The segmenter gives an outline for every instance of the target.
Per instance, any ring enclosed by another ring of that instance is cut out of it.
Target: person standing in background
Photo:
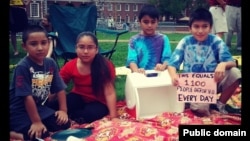
[[[225,10],[227,22],[228,29],[228,33],[226,34],[225,35],[225,41],[227,46],[230,47],[231,47],[231,43],[232,37],[234,32],[236,32],[237,40],[236,46],[237,50],[241,50],[241,17],[241,0],[227,0],[227,4]]]
[[[49,34],[52,33],[53,33],[53,28],[50,20],[50,16],[51,15],[47,14],[42,18],[40,25],[44,28],[46,29],[46,30]],[[53,51],[53,49],[56,45],[56,40],[52,38],[55,38],[53,37],[49,36],[51,37],[49,37],[51,41],[50,43],[50,47],[48,53],[46,57],[52,57]],[[56,34],[55,32],[54,34]]]
[[[223,38],[224,34],[224,33],[228,32],[227,22],[226,18],[225,11],[226,2],[223,0],[207,0],[210,6],[209,10],[211,13],[213,18],[213,22],[212,33],[213,33],[220,37],[221,38]]]
[[[48,33],[50,32],[54,32],[53,31],[52,25],[50,21],[50,16],[51,15],[47,14],[43,16],[45,17],[42,18],[40,25],[41,23],[41,26],[45,28]]]
[[[109,29],[113,29],[114,27],[114,21],[113,17],[109,16],[108,23],[108,27]]]
[[[27,1],[21,0],[10,0],[10,6],[9,19],[10,29],[11,39],[11,43],[13,47],[14,51],[14,56],[18,55],[19,53],[17,47],[17,42],[16,35],[18,32],[22,32],[26,27],[28,24],[28,19],[25,7],[31,0],[25,0]]]

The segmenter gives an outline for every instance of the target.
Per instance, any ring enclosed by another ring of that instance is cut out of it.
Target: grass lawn
[[[128,42],[126,41],[121,41],[123,42],[118,42],[117,46],[116,51],[113,55],[111,59],[115,66],[118,67],[124,66],[126,61],[127,52],[127,48]],[[17,56],[13,56],[13,50],[11,46],[9,47],[9,51],[10,61],[9,59],[10,65],[10,75],[9,79],[11,80],[12,75],[13,71],[12,65],[15,65],[20,59],[26,55],[26,54],[21,48],[21,43],[19,40],[18,43],[19,55]],[[118,98],[118,100],[120,100],[124,99],[124,91],[126,76],[120,75],[116,77],[116,90]],[[180,33],[164,33],[169,37],[171,45],[172,51],[175,48],[179,40],[188,34]],[[101,40],[113,40],[114,38],[115,37],[106,36],[102,34],[97,34],[98,39],[100,40],[99,45],[104,49],[106,49],[112,46],[114,44],[111,42],[101,42]],[[233,45],[234,45],[230,50],[233,55],[241,55],[241,52],[237,51],[235,47],[236,37],[235,39],[235,35],[232,41]],[[122,40],[129,40],[129,38],[133,35],[137,33],[135,32],[128,32],[128,33],[121,35],[119,39]],[[60,65],[61,67],[63,63],[63,60],[60,58],[58,58],[58,61]],[[72,84],[70,84],[67,90],[68,92],[72,86]]]

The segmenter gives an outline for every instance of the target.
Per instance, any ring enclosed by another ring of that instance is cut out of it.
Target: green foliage
[[[125,98],[125,86],[126,76],[124,75],[120,75],[116,77],[115,84],[116,91],[117,97],[118,102],[120,100],[124,100]]]
[[[162,16],[166,16],[166,20],[170,20],[169,19],[171,15],[175,20],[184,16],[187,16],[183,14],[186,10],[190,10],[191,13],[194,9],[195,9],[199,7],[203,7],[207,8],[209,7],[207,1],[208,0],[149,0],[149,3],[156,5],[158,7],[159,11]]]

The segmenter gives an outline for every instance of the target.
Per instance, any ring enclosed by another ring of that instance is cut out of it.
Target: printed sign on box
[[[179,86],[177,86],[177,100],[180,102],[200,103],[216,103],[217,98],[216,93],[217,95],[217,84],[214,80],[214,73],[180,73],[179,76]]]

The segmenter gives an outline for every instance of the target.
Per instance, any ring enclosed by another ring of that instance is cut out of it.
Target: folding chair
[[[49,11],[51,18],[51,22],[54,29],[54,31],[58,33],[57,43],[55,48],[54,49],[56,56],[61,56],[64,60],[64,64],[69,60],[75,58],[76,56],[75,47],[76,39],[79,33],[86,31],[95,32],[97,19],[97,9],[95,5],[89,5],[81,6],[77,7],[64,5],[53,4],[49,6]]]
[[[52,43],[53,51],[51,55],[51,57],[55,60],[58,67],[59,69],[60,67],[60,66],[57,60],[57,56],[55,50],[54,52],[56,45],[56,43],[58,39],[58,33],[56,32],[49,32],[48,35],[51,39]]]
[[[119,39],[120,35],[124,34],[128,32],[128,30],[113,30],[105,28],[96,28],[96,35],[99,34],[103,34],[105,36],[115,36],[115,39],[113,43],[113,46],[109,47],[111,48],[104,49],[101,47],[99,47],[100,53],[105,57],[109,59],[111,59],[112,56],[115,51],[116,51],[117,43]]]

